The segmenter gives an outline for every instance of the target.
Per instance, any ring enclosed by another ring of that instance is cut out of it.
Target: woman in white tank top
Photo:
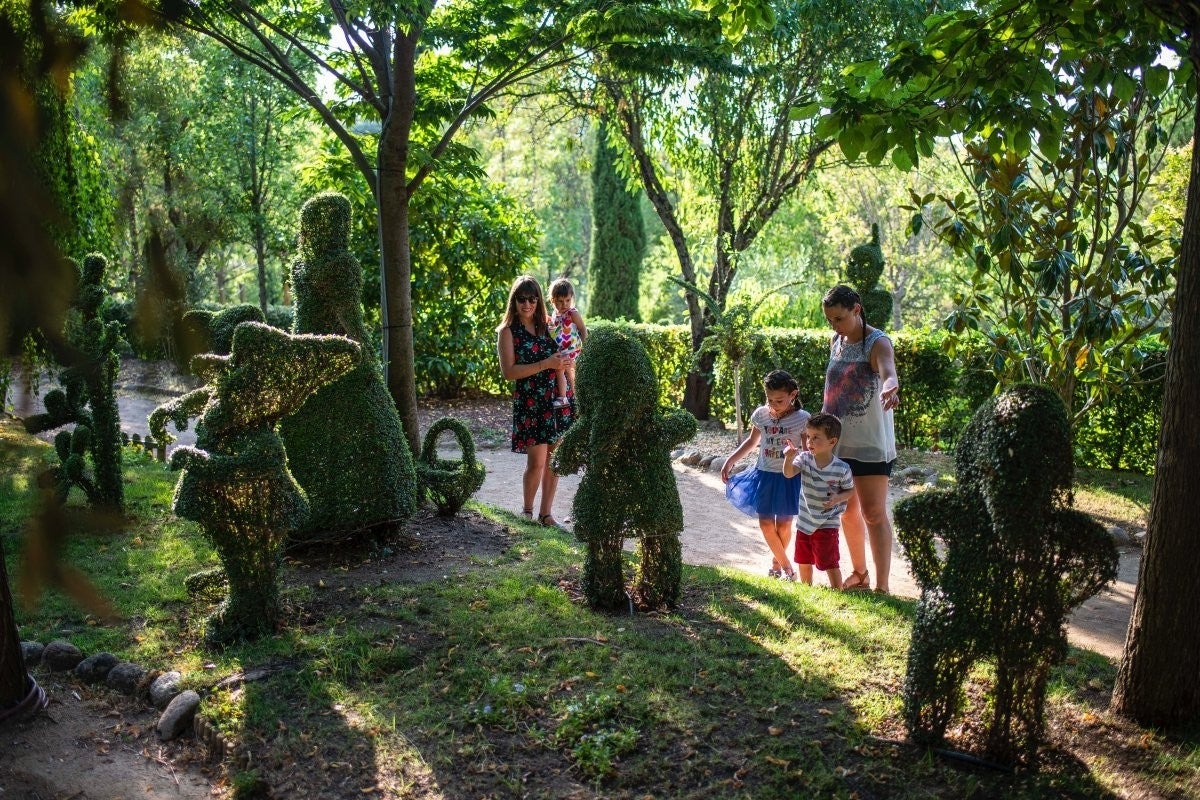
[[[892,344],[886,335],[865,323],[860,296],[847,286],[839,285],[827,292],[823,299],[823,311],[834,332],[826,375],[823,411],[836,415],[843,424],[836,455],[850,465],[854,478],[855,492],[842,519],[842,528],[850,555],[853,571],[842,584],[844,589],[870,589],[870,576],[866,566],[865,541],[869,535],[876,574],[875,591],[888,593],[893,532],[886,504],[890,473],[896,456],[893,411],[899,404],[898,383]]]

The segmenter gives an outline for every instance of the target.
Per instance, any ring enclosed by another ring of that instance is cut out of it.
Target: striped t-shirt
[[[844,502],[827,509],[823,506],[830,496],[853,488],[852,473],[847,463],[835,457],[824,468],[818,467],[811,452],[802,450],[793,460],[793,465],[798,468],[801,481],[801,489],[799,509],[796,519],[796,530],[807,535],[820,528],[838,528],[840,517],[847,507]]]

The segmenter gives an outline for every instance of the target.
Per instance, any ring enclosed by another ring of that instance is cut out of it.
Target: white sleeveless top
[[[874,343],[886,335],[881,331],[872,327],[862,342],[848,343],[835,333],[831,342],[831,352],[826,374],[823,404],[823,411],[836,415],[842,423],[842,433],[836,449],[836,456],[866,462],[888,462],[896,458],[893,412],[882,408],[880,375],[873,370],[870,361],[870,350]]]
[[[797,448],[802,447],[802,439],[810,414],[802,409],[797,409],[778,420],[772,419],[768,406],[763,405],[755,409],[750,418],[751,424],[758,428],[760,433],[759,454],[756,467],[759,471],[782,473],[786,441],[790,439]]]

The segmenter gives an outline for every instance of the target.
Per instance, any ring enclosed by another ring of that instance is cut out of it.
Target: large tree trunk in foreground
[[[1195,406],[1200,395],[1200,151],[1193,142],[1192,160],[1164,390],[1161,427],[1149,526],[1126,643],[1112,701],[1113,709],[1146,725],[1170,725],[1200,718],[1200,595],[1195,586],[1200,570],[1200,508],[1195,501],[1200,492],[1200,422]],[[1193,30],[1191,61],[1200,69],[1196,38],[1200,30]],[[1196,108],[1196,123],[1200,127],[1200,102]]]
[[[0,710],[12,707],[25,698],[27,690],[24,658],[21,650],[18,630],[14,615],[13,604],[4,557],[3,544],[0,540]]]

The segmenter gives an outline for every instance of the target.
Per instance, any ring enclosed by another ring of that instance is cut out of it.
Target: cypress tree
[[[646,246],[646,238],[639,203],[641,194],[629,191],[625,180],[616,170],[616,153],[608,143],[608,126],[602,118],[597,132],[594,162],[592,172],[592,231],[591,256],[588,271],[590,291],[589,316],[610,320],[623,319],[640,322],[638,307],[640,269]]]

